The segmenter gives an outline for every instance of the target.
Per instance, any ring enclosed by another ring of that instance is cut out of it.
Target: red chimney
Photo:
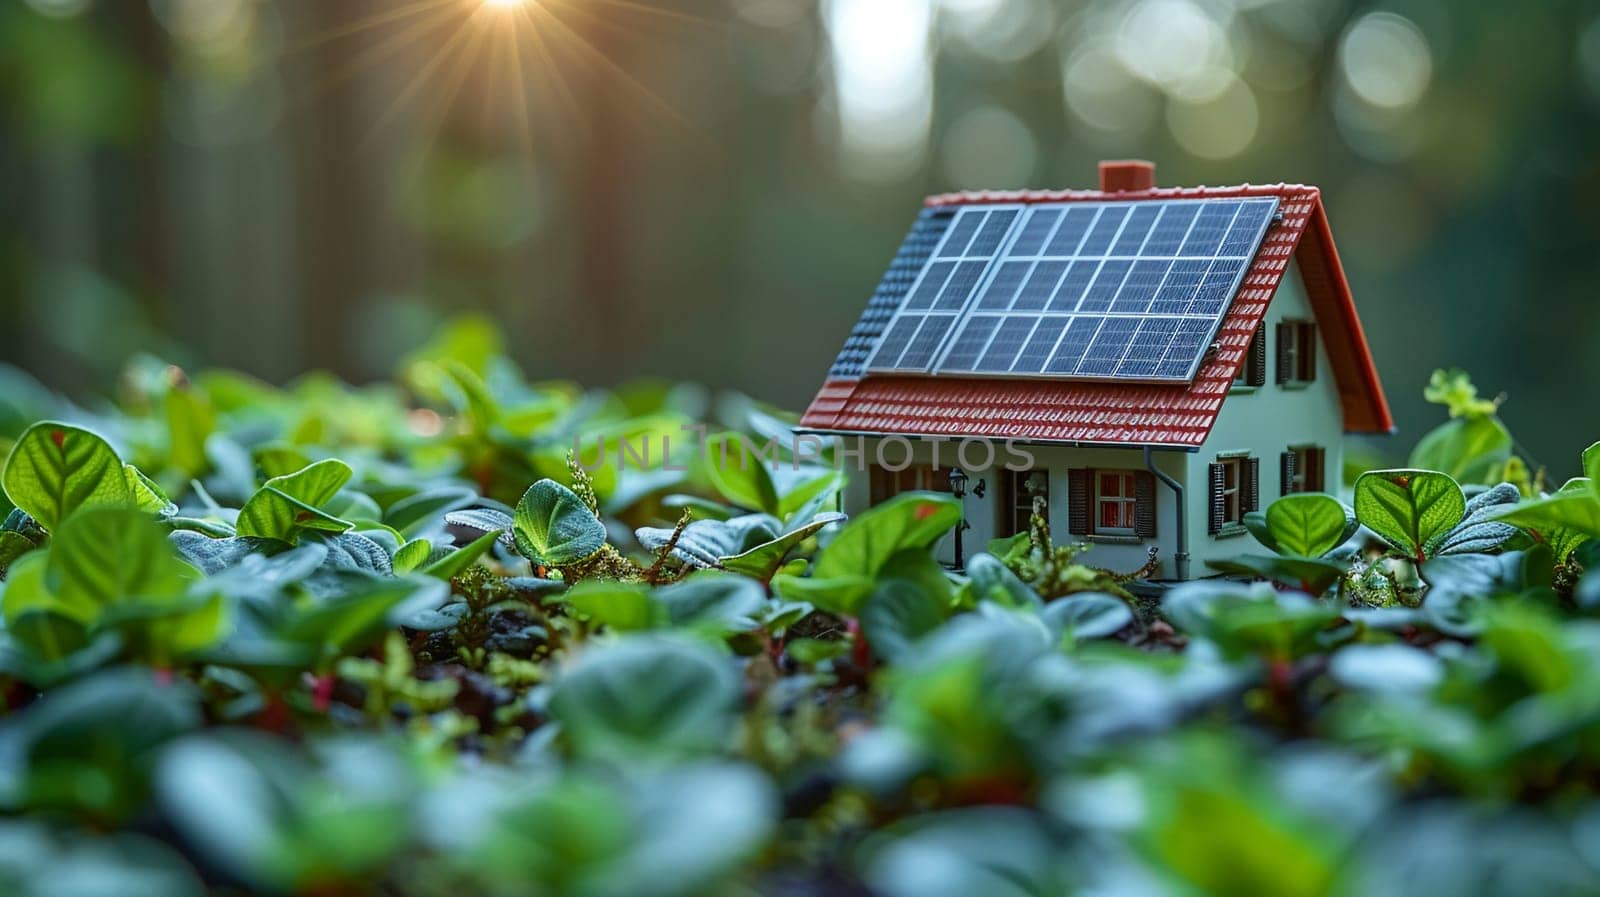
[[[1099,162],[1100,191],[1105,192],[1126,192],[1148,190],[1154,188],[1154,163],[1141,160],[1108,160]]]

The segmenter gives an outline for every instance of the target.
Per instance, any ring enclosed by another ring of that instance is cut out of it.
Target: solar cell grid
[[[1276,198],[1073,203],[1027,206],[970,206],[960,209],[932,260],[927,264],[868,361],[868,371],[1179,381],[1191,379],[1277,208]]]

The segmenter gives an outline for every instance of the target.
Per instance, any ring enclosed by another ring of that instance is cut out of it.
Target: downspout
[[[1176,578],[1181,581],[1188,581],[1190,554],[1189,555],[1186,528],[1186,506],[1185,491],[1182,484],[1155,465],[1152,447],[1146,446],[1144,450],[1144,458],[1147,469],[1156,477],[1173,490],[1175,495],[1176,513],[1176,550],[1174,554],[1174,562]]]

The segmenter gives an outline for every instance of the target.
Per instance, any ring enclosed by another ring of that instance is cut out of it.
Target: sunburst
[[[327,91],[402,56],[419,59],[387,106],[370,125],[374,135],[405,113],[420,123],[426,140],[431,142],[449,116],[473,111],[512,140],[533,144],[536,132],[554,140],[556,135],[586,131],[584,98],[607,90],[691,135],[699,131],[667,102],[633,76],[595,42],[597,37],[640,37],[651,22],[708,31],[721,27],[715,22],[683,12],[658,8],[637,0],[402,0],[386,10],[330,28],[300,43],[298,50],[360,40],[351,57],[319,86]],[[470,107],[461,102],[470,85],[485,101]],[[538,129],[535,122],[548,119],[558,126]]]

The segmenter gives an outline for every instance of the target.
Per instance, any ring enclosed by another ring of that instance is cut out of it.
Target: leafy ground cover
[[[221,370],[187,374],[151,359],[130,365],[115,403],[74,406],[17,371],[0,370],[4,508],[0,648],[0,893],[20,895],[833,895],[1556,895],[1600,893],[1600,490],[1600,446],[1582,453],[1586,476],[1552,488],[1518,456],[1496,409],[1459,373],[1440,373],[1428,389],[1450,417],[1418,443],[1406,470],[1352,470],[1344,494],[1286,496],[1249,520],[1256,544],[1205,580],[1142,603],[1079,546],[1053,544],[1046,526],[972,557],[964,576],[940,569],[930,550],[960,519],[949,496],[909,493],[847,521],[833,511],[844,476],[823,462],[734,465],[673,453],[670,464],[592,466],[594,439],[687,443],[684,426],[704,426],[719,449],[785,433],[787,418],[746,398],[649,383],[605,393],[527,380],[500,357],[494,332],[466,321],[405,361],[393,383],[357,388],[313,375],[281,390]]]

